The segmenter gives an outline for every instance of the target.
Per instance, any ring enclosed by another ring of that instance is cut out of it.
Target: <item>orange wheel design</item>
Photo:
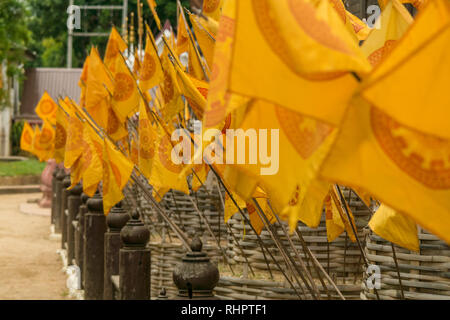
[[[144,59],[144,61],[142,67],[140,71],[140,80],[143,81],[147,81],[151,79],[154,75],[156,71],[156,64],[155,60],[153,56],[147,53],[146,52]]]
[[[154,141],[151,136],[149,130],[151,130],[151,124],[149,119],[143,119],[139,121],[140,137],[139,156],[144,159],[152,159],[154,156],[155,152]]]
[[[168,136],[166,134],[161,140],[158,152],[159,153],[159,157],[162,164],[166,169],[174,173],[178,174],[182,171],[182,167],[181,165],[177,165],[172,162],[171,155],[172,148],[173,148]]]
[[[378,49],[371,54],[369,55],[368,59],[372,66],[376,66],[377,65],[385,58],[387,54],[391,52],[394,47],[396,40],[387,40],[384,45],[384,46]]]
[[[309,158],[321,145],[327,137],[333,130],[331,126],[316,120],[302,116],[302,115],[285,108],[276,106],[275,110],[277,118],[285,135],[287,136],[292,145],[303,159]]]
[[[78,149],[82,144],[82,132],[83,132],[81,124],[76,120],[74,118],[70,118],[71,126],[71,131],[70,129],[68,133],[67,140],[66,149],[70,151]]]
[[[40,111],[41,111],[43,115],[48,116],[46,115],[51,115],[55,110],[55,106],[53,102],[50,100],[47,99],[43,101],[42,102],[40,105]]]
[[[164,101],[166,104],[170,102],[173,99],[174,95],[174,86],[173,81],[170,75],[167,71],[164,71],[164,79],[163,86],[161,86],[161,89]]]
[[[319,81],[332,80],[341,77],[347,73],[342,71],[323,73],[314,73],[306,74],[294,68],[296,64],[295,59],[290,52],[286,41],[282,36],[276,21],[270,14],[271,10],[267,0],[252,0],[254,14],[259,28],[267,43],[271,49],[283,62],[290,70],[299,76],[311,81]],[[301,29],[310,37],[328,48],[348,54],[349,51],[345,43],[333,34],[329,26],[326,22],[316,19],[315,14],[314,7],[310,4],[301,0],[283,0],[288,2],[291,12]]]
[[[373,132],[378,143],[385,154],[396,164],[398,168],[407,173],[410,177],[431,189],[444,190],[450,189],[450,140],[443,139],[426,134],[420,132],[403,126],[392,118],[375,107],[372,107],[370,113],[370,119]]]
[[[67,136],[65,128],[60,124],[58,123],[56,123],[55,136],[55,149],[60,149],[64,147],[65,145]]]
[[[216,37],[216,41],[219,42],[225,42],[227,38],[233,38],[235,33],[235,20],[227,16],[223,15],[221,18],[220,23],[220,28],[218,33]]]
[[[28,132],[30,131],[25,131],[24,136],[24,140],[26,144],[32,144],[32,137],[30,133]]]
[[[133,93],[134,85],[135,84],[133,78],[129,75],[125,73],[121,72],[117,73],[115,77],[115,81],[114,100],[119,101],[125,101],[129,99]]]
[[[116,133],[119,129],[120,125],[119,121],[111,107],[108,111],[108,117],[107,130],[108,134],[112,134]]]
[[[220,4],[220,0],[204,0],[203,11],[207,13],[211,13],[215,12],[218,8]]]
[[[115,58],[118,54],[119,50],[119,47],[117,41],[113,39],[112,38],[109,42],[105,55],[107,59],[111,59]]]

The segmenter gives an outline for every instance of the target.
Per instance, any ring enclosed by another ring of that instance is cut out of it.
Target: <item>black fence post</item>
[[[52,223],[55,227],[56,228],[55,224],[56,200],[56,177],[59,172],[60,169],[56,166],[52,174],[52,196],[51,215],[51,225]]]
[[[56,176],[55,189],[55,198],[56,196],[55,205],[54,221],[55,227],[55,233],[61,234],[62,230],[62,226],[61,221],[62,215],[61,215],[62,193],[62,188],[63,190],[62,182],[65,176],[65,174],[64,169],[61,168],[58,172]]]
[[[150,249],[146,248],[147,242],[149,241],[150,233],[148,229],[140,220],[140,214],[138,209],[134,209],[131,218],[126,225],[122,229],[120,234],[123,243],[123,247],[120,251],[119,264],[119,271],[120,279],[119,281],[120,295],[121,300],[150,300],[150,277],[151,273],[150,258]]]
[[[69,191],[67,188],[70,187],[71,182],[70,181],[70,175],[66,175],[63,180],[62,183],[62,191],[60,212],[61,218],[61,230],[62,234],[61,241],[61,248],[67,250],[67,202]],[[67,264],[70,264],[69,260]]]
[[[112,208],[106,219],[108,230],[105,234],[104,245],[105,245],[104,254],[104,285],[103,296],[104,300],[114,300],[114,288],[111,276],[115,275],[119,275],[119,252],[122,246],[122,241],[120,235],[120,231],[126,224],[130,218],[129,214],[122,208],[122,204],[118,203],[115,207]]]
[[[96,193],[92,198],[87,201],[87,206],[88,210],[84,218],[85,233],[84,246],[84,257],[85,261],[84,266],[84,280],[85,286],[84,291],[86,300],[102,300],[103,298],[104,260],[104,234],[106,231],[106,221],[103,212],[103,200],[99,193]]]
[[[74,221],[76,221],[76,217],[79,210],[80,204],[81,206],[81,201],[82,185],[78,183],[75,187],[68,191],[68,201],[67,199],[68,214],[66,223],[67,227],[67,254],[68,264],[71,265],[76,264],[75,260],[75,228]]]
[[[89,198],[86,194],[82,193],[81,198],[81,204],[78,211],[77,220],[78,222],[75,237],[75,260],[77,265],[80,269],[81,277],[81,285],[83,289],[84,287],[84,230],[84,216],[87,211],[87,207],[86,203]]]

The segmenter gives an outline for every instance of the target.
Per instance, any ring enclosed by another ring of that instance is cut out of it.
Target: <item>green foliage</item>
[[[65,67],[66,63],[68,30],[66,24],[68,16],[67,12],[68,0],[27,0],[31,16],[29,20],[28,27],[33,33],[33,40],[31,44],[31,49],[37,53],[37,59],[27,64],[27,67]],[[81,30],[75,30],[78,32],[108,32],[114,24],[120,31],[122,26],[122,11],[96,10],[81,10]],[[106,49],[107,37],[75,37],[73,44],[73,67],[81,67],[92,45],[97,46],[102,55]],[[172,25],[176,27],[176,0],[156,0],[157,4],[157,11],[162,23],[168,18]],[[74,5],[121,5],[123,0],[75,0]],[[144,19],[150,26],[154,33],[158,32],[146,0],[141,0],[144,4]],[[129,15],[132,11],[135,13],[135,29],[137,32],[137,0],[128,0]],[[189,7],[189,0],[181,0],[183,6]]]
[[[5,162],[0,161],[0,177],[5,176],[14,176],[35,175],[40,175],[47,164],[45,162],[41,163],[36,159],[29,159],[22,161],[3,161]]]
[[[13,124],[11,128],[10,135],[11,147],[12,151],[12,155],[18,155],[21,153],[20,144],[21,137],[24,125],[24,121],[18,121]]]
[[[4,61],[6,61],[7,69],[7,76],[22,75],[21,65],[25,59],[25,52],[30,36],[29,30],[27,29],[26,20],[28,16],[28,12],[22,0],[0,0],[0,64]],[[0,106],[9,104],[7,93],[4,89],[0,89]]]

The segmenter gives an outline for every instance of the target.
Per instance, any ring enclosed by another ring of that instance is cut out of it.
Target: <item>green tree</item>
[[[22,75],[22,64],[24,63],[26,50],[30,36],[26,23],[27,21],[28,12],[22,1],[18,0],[0,0],[0,64],[6,61],[7,71],[7,76],[10,77],[14,75]],[[0,105],[7,105],[9,100],[7,96],[7,91],[0,87]]]
[[[69,1],[65,0],[27,0],[28,5],[31,15],[28,26],[33,35],[33,40],[31,45],[31,49],[36,52],[38,58],[27,65],[31,67],[66,67],[67,40],[68,32],[66,23],[68,18],[67,11]],[[81,32],[107,32],[114,25],[120,30],[122,26],[122,11],[94,10],[82,10],[81,15]],[[73,44],[73,67],[81,67],[85,58],[89,51],[91,45],[96,45],[102,54],[105,50],[107,41],[107,37],[75,37]],[[167,18],[175,28],[176,24],[176,0],[156,0],[158,5],[157,10],[160,18],[163,23]],[[123,0],[74,0],[74,5],[121,5]],[[157,30],[146,0],[143,0],[144,6],[144,19],[150,26],[155,34]],[[129,14],[133,11],[137,18],[137,0],[129,0]],[[189,0],[181,0],[183,6],[189,6]],[[135,26],[137,31],[137,22],[135,18]]]

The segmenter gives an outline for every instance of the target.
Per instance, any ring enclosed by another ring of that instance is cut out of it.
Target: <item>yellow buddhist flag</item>
[[[401,124],[386,113],[375,107],[360,97],[355,97],[349,107],[336,140],[322,167],[321,174],[326,179],[353,187],[361,187],[383,203],[409,217],[424,228],[450,243],[450,183],[447,166],[450,151],[450,140],[446,140],[422,133]]]
[[[190,14],[189,16],[192,24],[195,35],[204,57],[210,70],[213,65],[214,52],[215,44],[215,39],[213,35],[201,24],[197,16]]]
[[[367,25],[356,16],[354,15],[350,12],[346,10],[346,18],[348,21],[352,31],[354,32],[357,38],[357,40],[361,41],[362,40],[366,40],[371,30]]]
[[[378,235],[384,239],[403,247],[413,251],[419,252],[420,247],[416,223],[408,217],[394,210],[383,204],[378,209],[369,222],[369,227]]]
[[[58,163],[62,163],[64,160],[66,140],[67,139],[68,117],[64,111],[68,108],[63,100],[59,99],[58,103],[62,106],[58,108],[56,116],[55,140],[54,160]]]
[[[258,210],[253,202],[246,202],[246,208],[249,215],[249,219],[252,226],[255,230],[257,234],[261,234],[262,230],[263,230],[265,225],[263,221],[259,215],[264,215],[271,225],[277,221],[275,217],[272,213],[270,209],[268,209],[266,198],[255,198],[260,207],[262,212]]]
[[[105,139],[103,145],[103,158],[102,156],[103,164],[103,202],[104,214],[108,215],[112,207],[124,198],[122,191],[130,178],[134,167],[131,161],[124,156],[109,140]]]
[[[221,122],[238,104],[227,101],[227,94],[231,93],[250,98],[264,99],[278,105],[334,125],[339,124],[349,100],[358,85],[357,81],[348,71],[364,74],[370,71],[370,65],[352,36],[330,4],[328,0],[314,2],[310,0],[269,0],[235,1],[231,0],[224,3],[214,55],[213,77],[208,98],[208,107],[205,117],[206,127],[214,126]]]
[[[391,0],[388,4],[380,16],[380,28],[378,29],[374,28],[362,46],[361,49],[368,58],[369,62],[374,66],[378,65],[387,54],[389,54],[396,43],[405,33],[413,22],[413,20],[411,16],[404,6],[397,1],[399,0]]]
[[[31,152],[32,153],[39,159],[39,161],[43,162],[45,157],[47,153],[46,150],[45,150],[41,147],[39,142],[41,133],[39,126],[35,126],[33,138],[33,144]]]
[[[210,17],[216,20],[219,20],[221,13],[221,11],[223,0],[204,0],[203,3],[203,8],[202,13],[208,17]]]
[[[177,35],[176,52],[179,56],[180,55],[185,52],[188,51],[189,41],[189,36],[188,32],[186,28],[186,22],[184,19],[184,13],[180,13],[182,14],[179,14],[177,30]]]
[[[397,44],[390,54],[374,71],[366,83],[362,95],[375,106],[403,125],[433,135],[446,139],[450,139],[450,128],[448,120],[450,116],[450,96],[443,93],[447,90],[450,79],[450,28],[450,3],[446,0],[436,0],[430,2],[420,13],[412,26],[402,39]]]
[[[147,0],[147,2],[150,8],[156,24],[159,30],[161,30],[161,23],[158,15],[156,11],[156,7],[157,5],[155,0]]]
[[[139,84],[141,91],[146,92],[150,89],[157,85],[162,81],[163,77],[163,73],[161,65],[160,59],[157,53],[151,38],[149,29],[148,31],[147,29],[146,45],[144,58],[142,67],[140,73],[139,80]]]
[[[107,128],[109,104],[108,100],[112,94],[114,86],[113,85],[112,80],[99,55],[97,50],[93,47],[90,52],[86,87],[86,109],[98,125],[105,129]]]
[[[79,117],[80,116],[77,112],[74,106],[70,105],[70,109],[66,111],[69,115],[67,130],[67,135],[65,148],[64,165],[67,169],[71,168],[77,159],[79,158],[83,151],[83,126],[82,122]]]
[[[53,150],[55,141],[55,130],[53,126],[46,120],[44,120],[39,139],[39,143],[40,147],[49,152]]]
[[[33,148],[33,140],[34,132],[32,128],[29,123],[25,121],[22,132],[20,142],[20,148],[25,151],[32,152]]]
[[[207,100],[208,90],[209,86],[207,82],[201,81],[194,78],[188,75],[179,67],[175,66],[178,78],[180,87],[184,96],[187,100],[189,104],[198,118],[201,119],[203,118],[204,111],[207,105]]]
[[[163,53],[162,59],[163,73],[164,79],[160,86],[161,91],[164,104],[163,111],[164,120],[169,121],[176,115],[183,110],[184,105],[181,96],[181,92],[176,76],[176,72],[172,63],[167,55]]]
[[[119,61],[117,62],[116,67],[116,72],[114,78],[114,88],[111,105],[120,123],[124,123],[130,115],[136,113],[139,105],[140,96],[136,82],[124,60],[121,56]]]
[[[133,75],[137,78],[135,79],[139,79],[139,76],[142,66],[138,52],[137,50],[134,55],[133,70]]]
[[[190,75],[199,80],[204,80],[205,78],[205,72],[209,77],[209,74],[206,69],[204,72],[204,70],[203,63],[196,48],[195,49],[195,44],[190,41],[188,44],[188,71]]]
[[[128,133],[127,127],[128,123],[122,123],[117,116],[112,107],[108,107],[108,117],[107,128],[106,133],[107,131],[108,136],[116,142],[121,140],[126,137],[127,137]]]
[[[130,160],[137,166],[139,166],[139,145],[136,138],[135,134],[132,134],[131,143],[131,147],[130,145],[131,151]]]
[[[153,118],[149,117],[146,106],[143,101],[141,101],[139,111],[139,157],[138,164],[139,162],[139,167],[144,176],[150,179],[151,177],[151,173],[153,160],[155,156],[155,151],[156,141],[158,137],[155,128],[153,127],[152,120]]]
[[[227,165],[225,169],[224,178],[234,191],[247,201],[252,196],[258,185],[264,189],[271,201],[275,211],[281,213],[282,217],[289,221],[291,230],[294,229],[301,215],[301,208],[310,188],[317,176],[318,170],[335,137],[336,130],[328,124],[309,118],[285,108],[258,100],[252,102],[244,116],[244,120],[234,132],[227,132],[224,155]],[[314,199],[319,199],[319,207],[323,202],[324,196],[318,191]],[[315,217],[308,218],[303,219],[314,225]],[[266,154],[258,153],[255,148],[259,145],[258,150],[266,150]],[[316,210],[313,215],[317,214]]]
[[[35,109],[36,113],[42,120],[46,120],[51,122],[49,123],[55,124],[56,118],[57,105],[49,94],[45,91],[38,104]]]
[[[99,184],[103,177],[103,164],[102,160],[103,154],[103,141],[95,131],[87,124],[89,123],[84,123],[83,156],[83,166],[82,170],[83,188],[83,192],[88,195],[92,197],[95,193]]]
[[[117,65],[122,59],[119,55],[127,49],[127,45],[121,37],[115,27],[112,27],[105,54],[104,61],[105,66],[109,69],[112,74],[115,75],[117,71]]]
[[[345,227],[343,223],[335,203],[332,199],[330,194],[326,195],[325,204],[326,223],[327,235],[327,240],[329,243],[334,241],[340,235],[345,231]]]
[[[152,166],[150,182],[158,191],[160,196],[163,197],[166,192],[171,189],[177,190],[189,194],[189,191],[186,179],[187,174],[183,177],[179,177],[182,172],[185,165],[182,164],[174,163],[172,159],[172,151],[174,146],[169,135],[164,132],[164,129],[159,126],[157,127],[158,139],[155,148],[155,154]],[[186,138],[183,138],[183,142],[191,144]]]
[[[79,86],[81,90],[80,97],[80,105],[82,108],[86,107],[86,92],[88,76],[89,62],[89,56],[87,56],[83,65],[82,73],[79,80],[78,85]]]

